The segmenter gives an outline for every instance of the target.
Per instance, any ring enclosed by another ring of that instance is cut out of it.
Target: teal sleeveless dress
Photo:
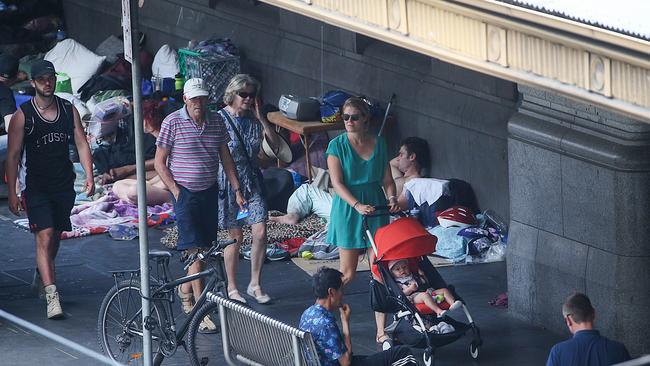
[[[378,137],[371,157],[367,160],[363,160],[351,146],[345,132],[330,141],[326,154],[336,156],[340,161],[343,173],[343,179],[346,186],[360,203],[374,205],[386,205],[386,199],[382,188],[383,178],[388,162],[384,138]],[[334,244],[343,249],[363,249],[370,246],[362,225],[362,216],[346,202],[336,194],[333,200],[327,238],[327,242]],[[374,236],[376,229],[389,223],[388,215],[368,219],[371,232]]]

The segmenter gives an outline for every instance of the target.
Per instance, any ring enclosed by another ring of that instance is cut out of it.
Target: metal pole
[[[135,132],[137,187],[137,197],[139,229],[140,269],[141,275],[142,313],[143,325],[150,315],[149,286],[148,244],[147,229],[146,182],[146,173],[145,169],[143,133],[141,83],[141,75],[139,61],[139,52],[138,1],[130,0],[130,37],[132,65],[133,113],[133,120]],[[143,360],[145,366],[152,366],[152,356],[151,333],[147,328],[143,326]]]
[[[385,112],[384,118],[383,118],[381,126],[378,133],[378,136],[381,136],[383,132],[389,113],[391,107],[393,102],[394,97],[395,99],[395,94],[393,93],[390,98],[387,106]]]

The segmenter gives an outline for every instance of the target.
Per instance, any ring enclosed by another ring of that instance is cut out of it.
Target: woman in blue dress
[[[327,241],[338,246],[340,258],[340,270],[343,274],[343,283],[347,284],[355,277],[359,256],[371,244],[367,241],[362,225],[362,215],[372,214],[375,210],[375,206],[388,204],[391,212],[399,211],[396,194],[396,188],[391,172],[384,139],[369,132],[370,113],[368,104],[360,98],[349,98],[342,107],[342,114],[345,125],[346,132],[331,140],[326,151],[328,167],[332,184],[336,192],[332,205]],[[388,216],[372,217],[368,221],[373,237],[377,228],[388,224]],[[376,314],[378,329],[378,341],[385,337],[383,329],[383,315]],[[371,250],[370,254],[371,262],[375,256]]]
[[[271,146],[276,150],[279,145],[278,139],[266,117],[260,113],[259,99],[260,83],[250,75],[238,74],[232,78],[224,93],[225,107],[219,111],[230,137],[228,146],[236,168],[242,193],[248,204],[248,216],[237,221],[239,207],[236,202],[236,192],[232,188],[221,165],[218,176],[219,198],[219,228],[227,229],[231,239],[236,239],[238,244],[227,247],[224,256],[228,282],[228,294],[230,298],[242,302],[246,302],[237,289],[236,276],[236,269],[239,257],[239,246],[243,239],[242,225],[250,225],[252,233],[251,268],[251,279],[246,292],[260,304],[268,303],[271,299],[262,289],[260,283],[262,266],[265,260],[267,239],[266,224],[268,215],[257,158],[264,135]]]

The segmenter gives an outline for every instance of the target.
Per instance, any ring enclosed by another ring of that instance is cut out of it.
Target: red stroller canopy
[[[434,252],[436,248],[437,237],[427,232],[417,219],[412,217],[404,217],[396,220],[389,224],[378,229],[375,234],[374,239],[377,250],[377,258],[381,258],[383,262],[398,259],[402,259],[428,255]]]

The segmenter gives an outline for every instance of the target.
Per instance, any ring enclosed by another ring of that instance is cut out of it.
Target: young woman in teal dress
[[[346,132],[331,140],[326,151],[328,167],[332,183],[336,193],[332,205],[327,241],[338,246],[340,258],[340,270],[343,274],[343,281],[345,285],[355,277],[359,256],[369,245],[362,227],[362,216],[375,212],[375,206],[388,204],[392,213],[398,211],[395,182],[392,177],[384,139],[369,132],[370,112],[366,102],[358,98],[350,98],[343,104],[342,111]],[[381,226],[388,224],[388,216],[372,217],[368,221],[372,235]],[[383,329],[384,317],[378,313],[376,317],[377,323],[377,340],[381,341],[385,336]],[[374,253],[370,251],[371,262],[374,258]]]

